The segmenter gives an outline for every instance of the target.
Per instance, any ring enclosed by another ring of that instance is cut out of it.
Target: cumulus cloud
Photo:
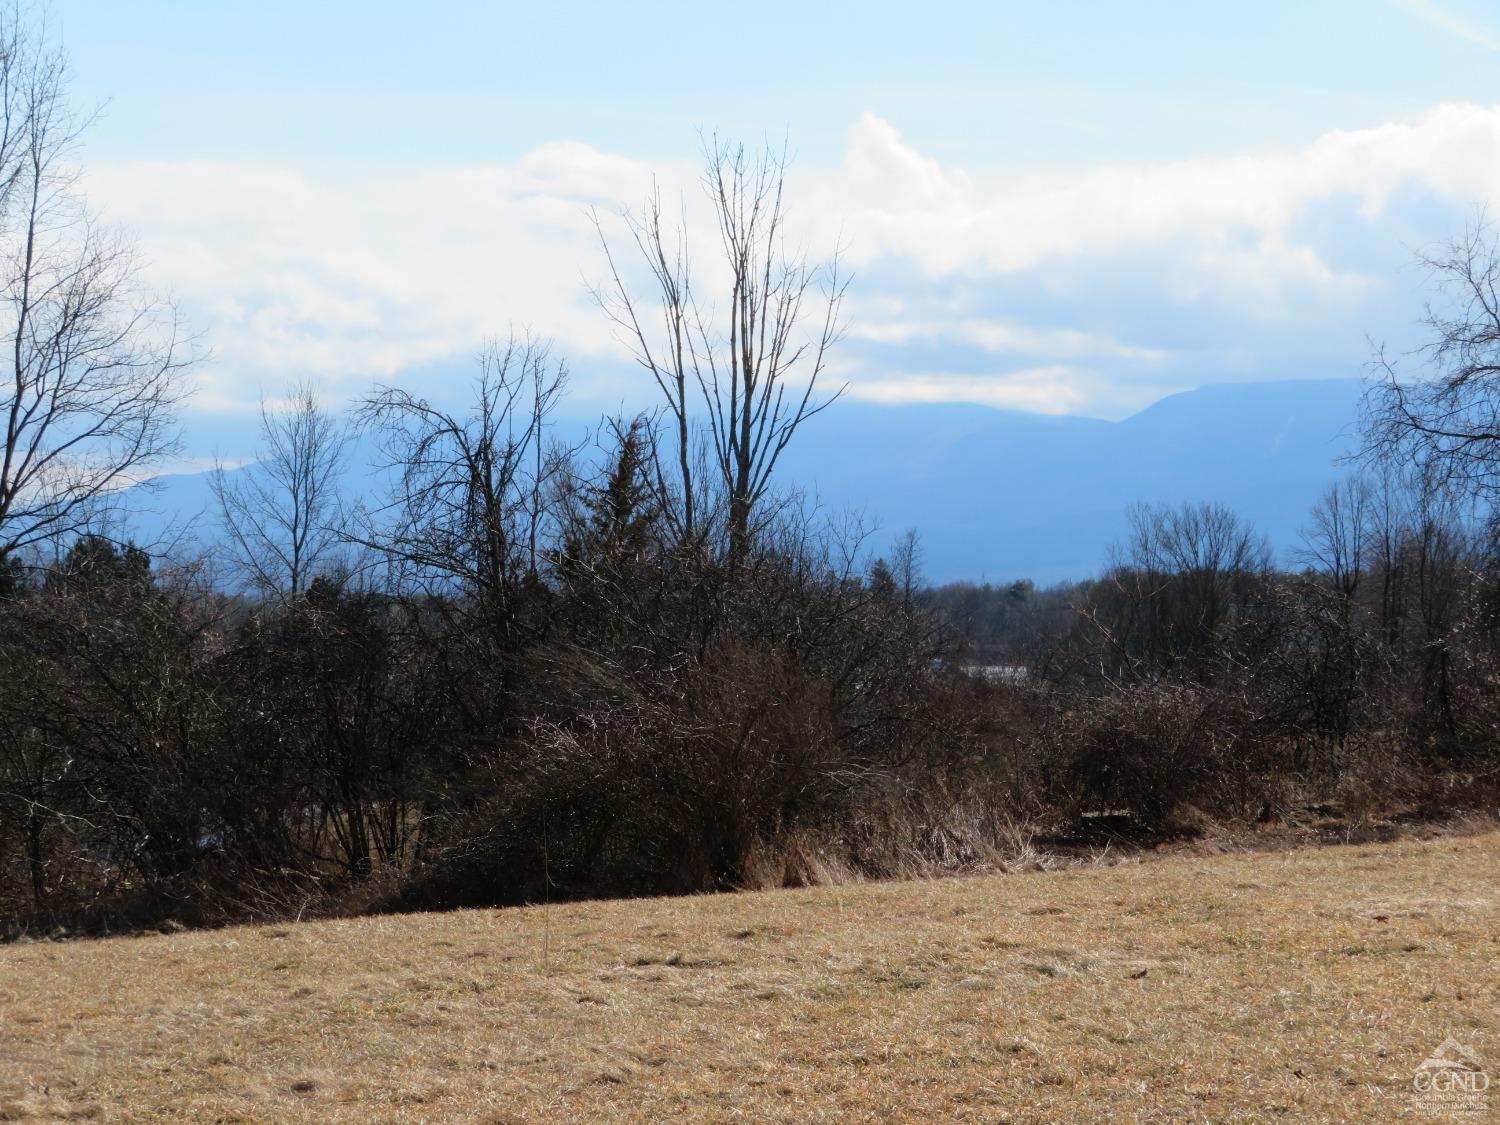
[[[485,338],[529,325],[564,342],[570,352],[588,355],[610,347],[609,335],[580,283],[580,272],[597,254],[588,208],[638,196],[650,185],[650,168],[578,145],[548,145],[511,167],[395,172],[386,170],[321,172],[205,162],[108,165],[91,171],[88,187],[110,216],[140,231],[150,279],[178,296],[214,351],[204,390],[227,409],[257,380],[273,386],[308,373],[326,380],[363,383],[474,350]]]
[[[1500,108],[1458,104],[1438,106],[1419,119],[1362,130],[1329,132],[1306,146],[1256,156],[1208,157],[1154,165],[1108,166],[1081,171],[1031,172],[982,177],[944,170],[906,143],[890,124],[869,113],[852,130],[842,176],[834,179],[825,207],[842,198],[851,245],[862,257],[899,253],[920,265],[928,274],[1007,272],[1034,267],[1049,259],[1187,241],[1213,271],[1244,234],[1256,235],[1242,257],[1262,260],[1257,272],[1272,280],[1327,282],[1330,276],[1307,247],[1281,247],[1281,240],[1312,204],[1345,199],[1367,218],[1377,217],[1393,192],[1410,186],[1467,199],[1488,198],[1500,187]]]
[[[795,166],[790,187],[798,242],[815,252],[837,235],[858,272],[844,362],[854,393],[892,401],[963,399],[1038,410],[1119,413],[1158,393],[1219,378],[1334,374],[1318,366],[1343,353],[1351,375],[1364,356],[1344,349],[1390,321],[1404,241],[1450,233],[1431,228],[1434,202],[1446,223],[1462,207],[1500,198],[1500,108],[1452,103],[1410,120],[1325,135],[1283,151],[1076,170],[970,171],[942,165],[873,113],[855,122],[839,163]],[[300,375],[350,387],[451,361],[515,325],[554,337],[598,394],[627,376],[628,360],[583,284],[603,271],[589,210],[609,214],[643,199],[654,180],[687,198],[690,226],[701,223],[694,163],[655,164],[573,143],[555,143],[506,165],[460,168],[291,168],[209,161],[106,164],[89,172],[88,189],[109,216],[140,231],[151,283],[175,295],[214,351],[201,405],[229,409]],[[711,246],[712,231],[699,230],[697,245]]]

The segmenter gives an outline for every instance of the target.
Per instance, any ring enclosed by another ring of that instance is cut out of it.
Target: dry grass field
[[[1391,844],[1169,859],[1049,873],[325,922],[0,948],[0,1117],[321,1121],[705,1119],[870,1120],[1385,1120],[1408,1115],[1412,1071],[1449,1032],[1500,1062],[1500,833]]]

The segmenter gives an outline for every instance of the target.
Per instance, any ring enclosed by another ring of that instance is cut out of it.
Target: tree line
[[[781,453],[840,393],[826,381],[848,281],[837,265],[787,251],[784,152],[706,139],[703,186],[718,240],[698,259],[657,195],[617,229],[598,221],[607,279],[594,294],[660,397],[654,413],[604,419],[588,443],[574,443],[555,420],[569,371],[545,341],[520,335],[485,347],[462,402],[435,402],[399,385],[373,389],[349,419],[330,414],[307,385],[264,407],[255,464],[213,474],[220,544],[205,557],[146,551],[113,528],[131,486],[169,458],[193,353],[168,308],[137,293],[129,244],[88,219],[66,166],[81,123],[67,111],[65,64],[20,23],[0,34],[0,224],[7,303],[0,503],[0,931],[87,929],[602,895],[685,892],[952,869],[998,860],[1023,825],[1066,836],[1087,812],[1109,812],[1145,836],[1195,831],[1206,819],[1295,820],[1309,807],[1340,807],[1353,816],[1430,815],[1494,801],[1500,710],[1495,552],[1496,250],[1484,224],[1431,264],[1458,297],[1414,381],[1383,360],[1369,403],[1369,458],[1310,513],[1303,553],[1286,567],[1236,514],[1211,504],[1135,509],[1129,534],[1100,578],[1058,589],[925,585],[915,534],[873,559],[869,527],[821,512],[776,480]],[[379,449],[380,499],[351,505],[338,487],[356,429]]]

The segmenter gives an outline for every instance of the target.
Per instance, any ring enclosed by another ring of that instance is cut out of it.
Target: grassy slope
[[[947,1116],[987,1120],[1316,1118],[1385,1119],[1405,1112],[1412,1069],[1451,1031],[1500,1061],[1500,833],[1420,842],[1153,862],[1055,873],[357,920],[0,949],[0,1108],[13,1116],[75,1112],[216,1119],[382,1120],[780,1116],[800,1120]]]

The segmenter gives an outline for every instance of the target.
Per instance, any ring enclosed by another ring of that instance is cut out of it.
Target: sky
[[[208,354],[197,373],[198,444],[238,441],[259,400],[302,378],[343,399],[380,380],[460,393],[484,339],[529,329],[567,357],[579,408],[634,408],[647,402],[647,385],[588,294],[604,269],[589,210],[618,238],[618,210],[641,203],[655,181],[700,221],[697,176],[701,132],[789,144],[793,241],[816,260],[837,245],[855,273],[833,374],[856,397],[891,403],[950,401],[1118,419],[1174,391],[1217,382],[1360,376],[1375,344],[1412,349],[1429,284],[1412,253],[1457,233],[1500,194],[1500,7],[1466,0],[1307,0],[1239,5],[1170,3],[757,4],[752,11],[719,5],[430,3],[52,0],[47,22],[72,61],[77,104],[102,110],[80,151],[90,203],[139,238],[143,284],[175,301]]]

